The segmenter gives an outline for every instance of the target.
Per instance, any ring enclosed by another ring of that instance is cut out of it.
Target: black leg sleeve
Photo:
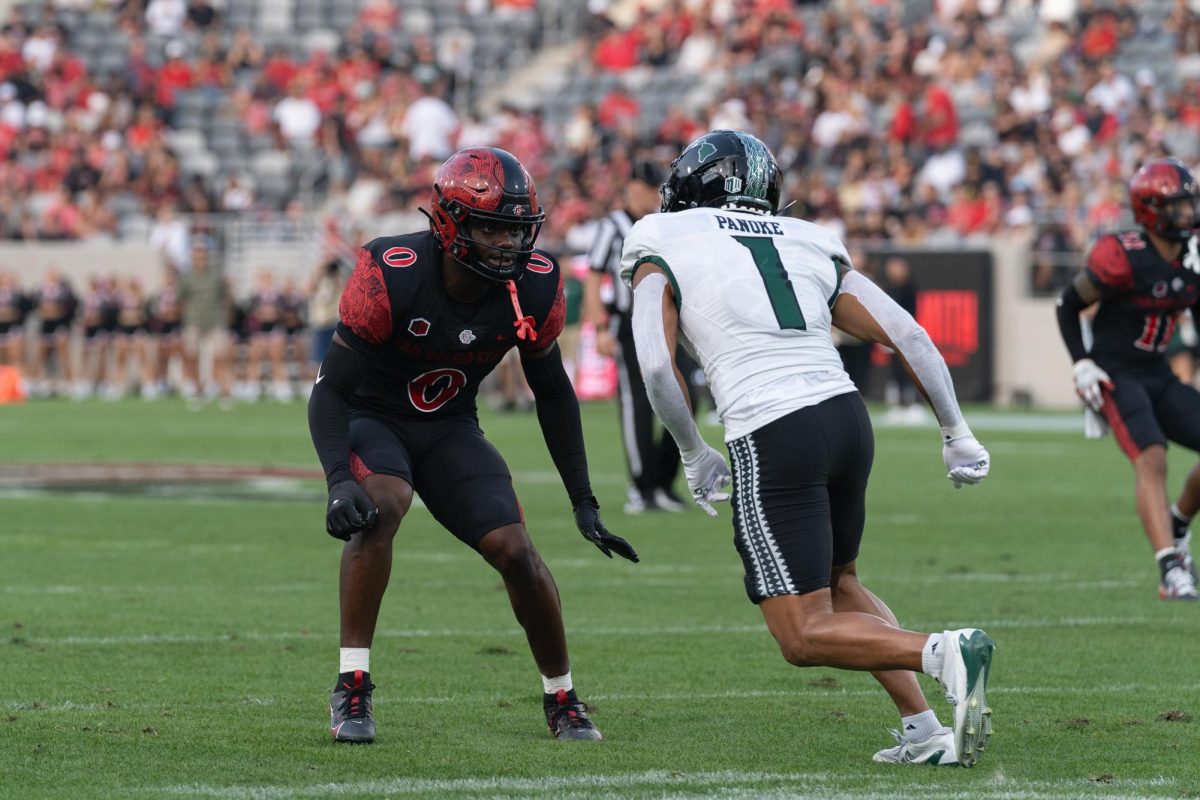
[[[563,365],[559,347],[554,343],[550,353],[522,354],[521,361],[526,379],[535,398],[538,420],[549,452],[559,473],[572,504],[576,505],[592,496],[578,399]]]

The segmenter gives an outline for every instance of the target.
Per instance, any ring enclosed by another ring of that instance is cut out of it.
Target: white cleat
[[[874,754],[873,761],[881,763],[910,764],[925,764],[942,766],[957,765],[954,730],[945,726],[923,741],[910,741],[897,730],[890,730],[898,745],[882,750]]]
[[[940,680],[948,700],[954,707],[954,742],[958,763],[965,767],[971,767],[978,761],[991,733],[991,711],[986,702],[986,687],[995,645],[991,638],[981,630],[972,628],[944,631],[942,642],[944,649],[944,663]]]
[[[1161,599],[1170,600],[1187,600],[1196,601],[1198,597],[1196,582],[1183,559],[1179,558],[1175,565],[1166,570],[1160,582],[1159,595]]]
[[[1190,575],[1193,581],[1196,582],[1198,577],[1194,561],[1190,549],[1191,534],[1184,525],[1184,537],[1175,540],[1175,550],[1182,560],[1184,568]]]

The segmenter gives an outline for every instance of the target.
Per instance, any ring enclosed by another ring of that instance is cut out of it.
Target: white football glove
[[[987,451],[964,424],[953,431],[943,431],[943,457],[948,472],[947,476],[957,490],[964,485],[974,485],[979,483],[988,475],[990,467],[990,457]]]
[[[1099,367],[1088,357],[1075,362],[1073,367],[1074,379],[1077,393],[1092,410],[1099,412],[1104,405],[1103,388],[1113,388],[1113,383],[1107,373]]]
[[[722,490],[731,484],[731,474],[723,456],[710,446],[706,445],[700,452],[691,457],[683,456],[682,461],[686,479],[693,498],[698,505],[708,514],[714,517],[718,515],[712,503],[730,500],[730,494]]]

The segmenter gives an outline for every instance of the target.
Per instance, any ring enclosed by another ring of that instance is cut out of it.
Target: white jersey
[[[629,285],[637,265],[649,262],[663,269],[673,289],[685,344],[702,366],[715,398],[727,441],[733,441],[793,411],[856,390],[832,341],[831,310],[839,291],[842,272],[851,265],[842,241],[822,228],[802,220],[727,210],[701,208],[679,212],[652,214],[639,220],[627,235],[622,256],[621,277]]]

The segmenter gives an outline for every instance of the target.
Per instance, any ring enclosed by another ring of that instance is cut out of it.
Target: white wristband
[[[969,427],[965,420],[962,420],[955,425],[948,427],[941,427],[940,430],[943,442],[947,442],[954,438],[961,436],[970,434],[971,432]]]

